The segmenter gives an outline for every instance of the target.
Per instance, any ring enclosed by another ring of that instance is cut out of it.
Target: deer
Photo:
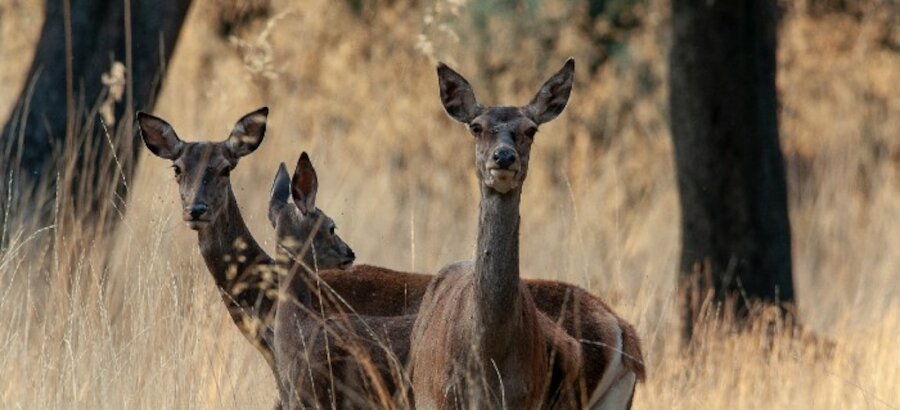
[[[272,296],[277,290],[274,261],[261,247],[250,232],[242,216],[231,184],[230,173],[237,166],[240,159],[254,152],[264,140],[269,109],[262,107],[243,116],[238,120],[224,141],[184,142],[170,124],[161,118],[140,111],[136,115],[137,128],[145,145],[155,156],[171,161],[179,191],[182,208],[182,218],[189,228],[197,232],[200,252],[233,322],[247,339],[262,355],[267,364],[275,371],[271,343],[271,327],[267,325],[274,319],[275,300]]]
[[[474,261],[454,262],[442,268],[428,286],[415,321],[411,338],[409,370],[417,408],[486,407],[523,408],[588,407],[606,409],[630,408],[636,383],[644,377],[639,341],[632,327],[595,298],[584,297],[587,292],[574,286],[568,289],[543,282],[546,292],[535,291],[536,283],[529,284],[520,278],[519,251],[520,199],[529,164],[531,147],[540,126],[558,117],[567,105],[574,80],[575,68],[574,59],[569,58],[561,69],[548,79],[526,106],[484,106],[478,103],[471,85],[464,77],[442,62],[437,65],[441,104],[451,118],[466,125],[475,140],[475,165],[481,193],[476,247]],[[587,320],[579,318],[552,295],[571,294]],[[577,330],[591,328],[593,341],[581,339]],[[554,314],[562,314],[567,325],[554,320]],[[599,350],[591,349],[589,343],[607,348]]]
[[[403,388],[405,364],[408,356],[409,337],[415,315],[364,316],[354,311],[354,305],[341,305],[342,294],[327,288],[329,282],[319,283],[318,273],[338,284],[347,284],[334,278],[341,270],[319,271],[318,266],[345,268],[355,258],[352,249],[336,234],[334,221],[314,204],[318,187],[318,177],[307,153],[303,152],[298,160],[293,177],[289,178],[284,164],[280,164],[271,190],[268,216],[277,237],[276,262],[279,268],[279,295],[274,324],[274,349],[281,406],[286,409],[318,407],[349,408],[366,408],[374,406],[381,408],[409,407],[409,388]],[[359,285],[364,281],[377,289],[378,273],[386,273],[383,268],[363,266],[351,276]],[[416,275],[394,272],[393,276],[415,280]],[[366,312],[384,313],[376,308]],[[342,295],[353,295],[353,288]],[[387,288],[398,289],[387,282]]]

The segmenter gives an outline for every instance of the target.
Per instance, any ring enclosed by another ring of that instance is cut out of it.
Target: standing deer
[[[480,211],[475,260],[448,265],[439,272],[426,290],[413,330],[409,367],[418,408],[488,407],[519,408],[567,407],[630,408],[636,380],[643,378],[639,344],[632,328],[612,313],[605,305],[588,303],[582,314],[597,314],[601,316],[581,318],[564,314],[575,326],[560,325],[546,314],[562,305],[560,300],[541,300],[545,295],[528,289],[519,276],[519,211],[522,186],[527,175],[531,145],[540,125],[557,117],[566,106],[574,79],[574,60],[569,59],[562,68],[545,83],[529,104],[523,107],[505,106],[485,107],[479,104],[469,83],[461,75],[442,63],[437,66],[441,101],[447,113],[454,119],[467,125],[475,140],[475,166],[481,190]],[[586,349],[576,330],[593,324],[596,340],[588,341],[609,348],[598,355]],[[586,298],[577,298],[581,307]]]
[[[408,389],[398,392],[405,379],[403,372],[408,355],[409,337],[415,317],[411,315],[401,316],[363,316],[346,310],[355,306],[344,306],[334,297],[342,297],[318,281],[316,274],[319,266],[346,266],[354,260],[353,250],[336,234],[334,221],[314,204],[319,180],[305,151],[298,161],[293,178],[289,180],[284,164],[280,166],[271,190],[269,218],[275,228],[278,246],[276,259],[280,275],[279,297],[275,322],[274,349],[281,406],[287,409],[318,407],[349,408],[391,408],[399,406],[395,399],[409,406]],[[353,277],[359,285],[366,281],[369,288],[378,288],[378,274],[385,270],[372,267],[362,267]],[[337,271],[322,271],[323,276],[333,276]]]
[[[273,268],[274,262],[258,244],[243,221],[230,181],[230,172],[237,166],[239,159],[255,151],[261,143],[265,135],[268,108],[263,107],[244,116],[236,123],[228,137],[221,142],[185,142],[180,139],[171,125],[162,119],[142,112],[137,113],[138,128],[145,144],[154,155],[171,161],[179,188],[183,219],[191,229],[197,231],[200,251],[233,321],[243,334],[260,352],[274,371],[274,364],[271,349],[271,331],[267,325],[273,318],[274,299],[270,295],[277,290]]]

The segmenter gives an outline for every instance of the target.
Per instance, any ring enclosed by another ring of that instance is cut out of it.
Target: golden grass
[[[245,218],[266,249],[273,250],[273,235],[265,217],[268,189],[279,161],[294,162],[302,149],[309,151],[320,175],[319,203],[334,219],[361,262],[429,272],[471,254],[474,242],[477,194],[468,134],[443,114],[437,96],[433,59],[447,60],[469,78],[485,103],[524,103],[568,54],[579,60],[577,85],[566,113],[539,133],[523,201],[522,263],[525,276],[561,279],[582,285],[606,299],[637,327],[644,340],[650,380],[638,388],[635,408],[900,408],[900,213],[900,54],[888,48],[898,7],[888,2],[868,1],[860,19],[838,14],[809,15],[802,2],[787,7],[780,33],[779,72],[782,141],[788,165],[797,291],[803,324],[837,344],[831,357],[792,340],[778,339],[770,352],[759,336],[710,337],[693,357],[679,353],[674,281],[678,255],[678,207],[666,115],[666,50],[669,43],[667,1],[649,0],[639,8],[643,26],[623,36],[628,45],[589,79],[586,64],[598,51],[578,29],[580,10],[569,1],[547,2],[530,24],[521,16],[491,19],[487,26],[490,47],[464,16],[474,1],[425,2],[419,8],[398,3],[356,18],[340,1],[273,2],[277,21],[249,26],[233,41],[216,38],[209,15],[218,2],[198,0],[189,18],[155,113],[170,121],[184,140],[223,139],[239,115],[265,104],[272,108],[267,137],[259,151],[243,160],[232,177]],[[269,408],[276,398],[273,379],[259,356],[231,323],[197,251],[195,235],[179,222],[176,187],[166,163],[145,153],[133,187],[127,213],[115,238],[96,244],[74,232],[25,232],[16,243],[54,239],[61,245],[46,253],[5,252],[0,260],[0,408]],[[39,27],[41,2],[35,0],[0,4],[0,112],[8,113],[21,85]],[[511,66],[489,83],[479,61]],[[558,40],[550,50],[539,48],[541,35]],[[113,262],[103,266],[109,243]],[[80,285],[67,290],[70,276]]]

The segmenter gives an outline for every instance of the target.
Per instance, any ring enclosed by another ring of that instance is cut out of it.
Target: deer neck
[[[271,322],[274,311],[274,302],[264,295],[262,283],[269,282],[260,277],[263,271],[261,265],[271,266],[275,263],[258,244],[251,234],[242,217],[232,190],[229,183],[226,207],[213,222],[198,232],[200,250],[208,269],[220,291],[223,300],[233,321],[244,335],[263,356],[274,372],[274,359],[271,348],[273,337]],[[273,274],[272,280],[276,280]]]
[[[279,283],[279,293],[292,302],[303,306],[310,307],[312,298],[310,287],[314,280],[314,276],[312,272],[294,258],[299,258],[299,255],[291,255],[284,249],[279,249],[279,263],[281,270],[285,275]]]
[[[258,244],[251,234],[242,217],[237,202],[229,184],[225,210],[208,226],[198,231],[198,236],[201,253],[210,272],[219,288],[230,293],[239,283],[248,281],[247,274],[258,274],[256,267],[261,264],[271,264],[272,260]]]
[[[483,335],[497,341],[510,340],[509,336],[517,329],[517,318],[521,318],[521,302],[519,296],[519,216],[520,188],[502,195],[482,185],[475,266],[475,310],[482,329],[491,329]]]

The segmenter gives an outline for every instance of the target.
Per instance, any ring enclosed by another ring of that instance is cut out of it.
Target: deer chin
[[[201,220],[188,220],[186,222],[189,228],[189,229],[197,231],[201,230],[207,227],[211,224],[209,221]]]
[[[489,169],[489,177],[485,182],[487,186],[500,193],[504,194],[518,187],[518,180],[516,179],[518,172],[514,170]]]

